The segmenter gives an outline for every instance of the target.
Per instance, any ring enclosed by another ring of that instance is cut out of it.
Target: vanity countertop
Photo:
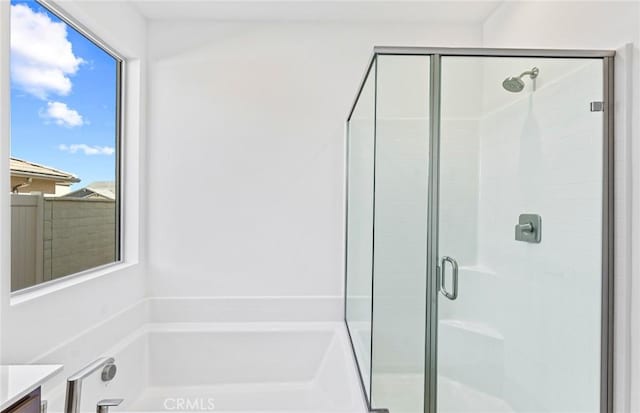
[[[49,379],[59,373],[63,369],[63,365],[0,365],[0,410],[4,410],[40,386]]]

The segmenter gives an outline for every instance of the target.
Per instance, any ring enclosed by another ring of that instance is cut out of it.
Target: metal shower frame
[[[440,103],[441,93],[441,58],[451,56],[480,57],[503,57],[601,59],[603,64],[603,152],[602,237],[601,318],[600,413],[613,413],[613,390],[614,302],[614,90],[614,69],[615,51],[607,50],[516,49],[476,48],[384,47],[375,47],[346,121],[348,125],[371,70],[376,64],[378,55],[430,56],[429,179],[428,209],[429,213],[429,230],[427,236],[427,269],[425,358],[424,413],[437,413],[437,347],[438,293],[436,271],[438,260],[438,216],[439,186]],[[353,342],[347,321],[347,297],[348,185],[348,135],[345,144],[345,245],[344,268],[345,285],[344,319],[354,357],[357,361]],[[372,373],[369,374],[369,398],[366,393],[362,373],[358,364],[359,376],[369,410],[373,411],[371,404],[371,387]],[[373,283],[374,275],[372,266],[371,334],[373,338]],[[374,147],[376,130],[374,122]]]

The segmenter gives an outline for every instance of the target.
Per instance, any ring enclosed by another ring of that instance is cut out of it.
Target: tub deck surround
[[[107,351],[124,337],[128,337],[148,323],[226,323],[293,322],[337,322],[342,320],[342,297],[326,297],[151,297],[142,299],[109,318],[87,329],[80,334],[53,346],[47,351],[36,356],[21,355],[16,361],[27,364],[64,364],[68,371],[74,371],[101,355],[110,355]]]
[[[0,368],[0,410],[6,409],[26,395],[42,385],[48,380],[62,371],[63,365],[2,365]]]
[[[267,296],[258,297],[240,296],[208,297],[156,297],[147,299],[149,307],[149,318],[151,322],[284,322],[310,322],[341,321],[343,317],[343,296],[293,296],[289,297]]]

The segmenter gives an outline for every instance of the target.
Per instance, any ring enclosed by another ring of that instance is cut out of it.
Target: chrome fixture
[[[516,77],[509,77],[504,80],[502,84],[504,89],[510,92],[516,93],[521,92],[524,88],[525,84],[521,77],[528,76],[532,79],[536,79],[539,73],[539,69],[537,67],[533,67],[531,70],[523,72],[523,73]]]
[[[440,267],[438,268],[439,272],[439,291],[447,298],[451,300],[455,300],[458,295],[458,263],[453,257],[443,256],[442,258]],[[453,291],[451,292],[448,291],[445,284],[446,264],[448,261],[452,267],[452,285]]]
[[[97,403],[96,412],[97,413],[108,413],[110,407],[114,407],[120,405],[123,401],[123,399],[103,399],[105,400],[101,400]]]
[[[540,215],[534,214],[521,214],[519,217],[518,224],[515,225],[515,240],[532,243],[541,243],[541,219]]]
[[[67,383],[65,403],[65,413],[80,413],[80,404],[81,398],[82,380],[96,371],[101,368],[103,369],[101,377],[104,382],[112,380],[115,375],[116,371],[115,361],[113,357],[102,357],[88,364],[67,379]]]
[[[115,364],[111,363],[104,365],[101,375],[101,379],[103,382],[107,382],[112,380],[115,376],[117,371],[117,368]]]

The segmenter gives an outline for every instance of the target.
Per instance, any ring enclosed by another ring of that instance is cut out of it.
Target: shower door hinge
[[[605,108],[604,102],[602,101],[595,101],[590,103],[590,111],[593,112],[604,112]]]

